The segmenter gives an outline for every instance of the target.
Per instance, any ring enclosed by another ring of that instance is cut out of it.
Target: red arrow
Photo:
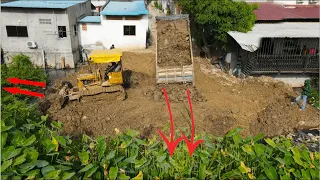
[[[180,130],[180,132],[181,132],[184,139],[187,145],[189,152],[190,157],[191,157],[193,153],[197,146],[201,144],[201,143],[205,141],[203,140],[199,140],[194,143],[194,135],[195,131],[194,122],[194,118],[192,109],[192,105],[190,95],[190,93],[187,89],[186,92],[188,97],[188,101],[190,108],[190,112],[192,123],[192,128],[191,141],[189,141],[189,140],[184,133]]]
[[[38,82],[26,80],[24,80],[16,78],[7,78],[7,81],[12,83],[15,84],[20,84],[29,85],[33,86],[46,87],[46,83],[42,82]]]
[[[161,130],[158,130],[158,131],[165,142],[168,148],[168,150],[170,154],[170,156],[172,156],[176,147],[177,147],[178,143],[184,139],[181,137],[176,140],[174,140],[174,126],[172,114],[170,105],[167,93],[165,88],[164,88],[162,89],[165,97],[168,108],[170,119],[170,127],[171,133],[170,138],[171,136],[170,143],[169,141],[165,135],[163,134]]]
[[[17,88],[18,87],[5,87],[3,88],[6,92],[7,91],[12,94],[23,94],[25,95],[37,97],[44,98],[44,94],[30,91],[25,90]]]

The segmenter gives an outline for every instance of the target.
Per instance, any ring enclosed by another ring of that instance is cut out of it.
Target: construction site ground
[[[189,86],[193,103],[193,108],[195,120],[196,133],[208,133],[214,135],[222,135],[233,128],[238,127],[244,128],[243,135],[256,135],[263,132],[266,136],[282,135],[300,129],[314,128],[319,126],[319,110],[308,105],[304,112],[298,111],[299,106],[291,104],[292,99],[298,95],[290,86],[267,77],[251,78],[241,80],[214,69],[207,59],[195,58],[195,87]],[[187,96],[185,92],[187,85],[155,85],[155,53],[145,52],[123,52],[124,77],[126,82],[127,99],[123,101],[117,99],[117,93],[105,94],[84,97],[80,102],[75,101],[69,102],[65,108],[59,109],[57,92],[51,91],[46,96],[46,102],[50,101],[51,106],[48,112],[53,121],[61,121],[64,125],[64,132],[71,135],[86,133],[93,136],[106,135],[114,135],[116,127],[122,132],[128,129],[134,129],[140,131],[145,138],[153,134],[158,135],[157,130],[166,127],[170,121],[166,103],[160,88],[166,87],[171,104],[175,124],[176,128],[188,128],[190,121],[188,117],[188,108]],[[64,78],[56,80],[54,87],[57,91],[63,80],[76,84],[76,74],[83,72],[79,71]]]

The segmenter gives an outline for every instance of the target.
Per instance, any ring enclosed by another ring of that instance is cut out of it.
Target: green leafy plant
[[[309,99],[310,104],[318,109],[320,109],[319,100],[319,91],[317,90],[315,90],[311,92],[311,97]]]
[[[171,10],[168,6],[166,9],[167,15],[171,15]]]

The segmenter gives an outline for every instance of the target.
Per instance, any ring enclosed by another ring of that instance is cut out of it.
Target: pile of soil
[[[186,93],[186,89],[188,89],[189,90],[191,99],[193,103],[200,102],[205,102],[206,100],[202,93],[195,87],[189,84],[170,84],[166,85],[158,85],[155,87],[148,88],[144,93],[143,95],[148,99],[152,99],[156,101],[164,101],[165,99],[162,88],[165,88],[170,102],[178,103],[181,102],[188,102],[187,94]]]
[[[188,24],[187,20],[178,20],[170,21],[166,20],[162,20],[157,22],[157,56],[158,66],[163,67],[176,66],[180,66],[191,65],[190,39],[189,34]]]
[[[194,58],[195,77],[196,87],[182,84],[155,85],[155,67],[154,69],[155,53],[123,52],[124,77],[129,85],[126,89],[127,99],[123,101],[117,99],[117,94],[113,93],[84,97],[80,102],[74,101],[70,102],[62,109],[57,108],[55,103],[58,98],[57,92],[52,91],[45,96],[47,100],[42,103],[42,111],[46,111],[48,105],[52,105],[48,110],[51,120],[63,122],[65,134],[76,135],[83,133],[97,137],[103,135],[114,135],[117,127],[122,133],[127,129],[132,129],[142,132],[143,138],[158,134],[157,130],[166,126],[169,121],[169,116],[166,103],[161,90],[165,87],[169,97],[176,128],[189,128],[189,121],[187,112],[189,108],[187,100],[186,89],[189,88],[191,95],[195,120],[196,133],[204,133],[221,136],[235,127],[241,127],[245,130],[240,133],[245,136],[263,133],[267,136],[271,136],[292,133],[297,129],[305,129],[313,127],[319,127],[319,111],[308,104],[305,112],[298,111],[298,106],[290,103],[298,94],[285,84],[268,77],[262,77],[258,78],[252,77],[242,81],[234,78],[226,74],[214,71],[207,60],[199,58]],[[76,74],[57,81],[59,86],[61,81],[67,80],[76,84],[76,75],[80,70]],[[166,130],[165,135],[169,134]]]

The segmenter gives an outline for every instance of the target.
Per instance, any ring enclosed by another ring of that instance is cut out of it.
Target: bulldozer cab
[[[88,59],[89,59],[89,64],[91,64],[94,68],[93,73],[83,74],[79,75],[78,78],[78,87],[80,88],[88,86],[96,85],[107,86],[118,85],[122,85],[123,83],[122,71],[123,71],[121,59],[122,55],[122,51],[118,49],[114,49],[110,50],[93,50],[90,55]],[[108,64],[108,67],[105,69],[101,69],[101,67],[98,67],[98,64]]]

